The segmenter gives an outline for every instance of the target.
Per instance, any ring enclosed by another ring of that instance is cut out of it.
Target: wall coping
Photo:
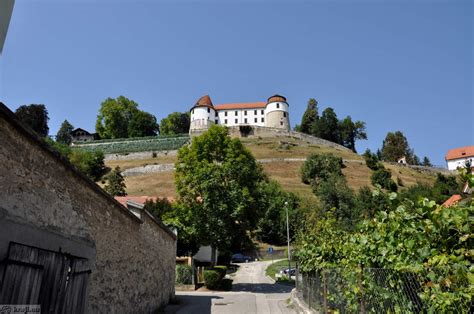
[[[139,224],[145,222],[137,217],[94,182],[76,168],[69,160],[53,149],[39,136],[31,129],[23,124],[10,109],[0,102],[0,115],[18,131],[23,135],[32,143],[40,147],[44,151],[61,164],[75,176],[81,180],[92,190],[120,210],[130,219]],[[175,240],[177,239],[176,235],[166,226],[164,224],[153,217],[151,220],[170,236]],[[149,212],[148,216],[152,216]]]

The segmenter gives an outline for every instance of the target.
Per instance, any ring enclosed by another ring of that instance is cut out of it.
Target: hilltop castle
[[[222,125],[230,127],[263,127],[281,129],[286,131],[290,131],[289,114],[288,110],[289,108],[286,98],[280,95],[274,95],[268,98],[267,102],[239,103],[213,105],[213,104],[208,94],[200,98],[194,106],[190,109],[191,115],[190,133],[205,131],[213,124]]]

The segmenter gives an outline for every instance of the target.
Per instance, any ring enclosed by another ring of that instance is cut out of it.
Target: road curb
[[[312,314],[319,314],[319,312],[311,309],[306,304],[304,301],[300,300],[297,294],[296,288],[293,288],[290,294],[291,303],[295,308],[297,312],[297,313]]]

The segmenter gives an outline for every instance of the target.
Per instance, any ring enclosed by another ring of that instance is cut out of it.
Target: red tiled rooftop
[[[159,197],[153,196],[115,196],[114,198],[120,203],[124,206],[127,207],[127,201],[131,201],[140,204],[146,204],[144,203],[148,200],[150,200],[157,201],[155,200]],[[171,197],[166,197],[166,198],[169,202],[173,202],[175,198]]]
[[[445,158],[447,160],[459,159],[461,158],[474,157],[474,146],[465,146],[467,147],[462,147],[449,150],[446,155]]]
[[[456,195],[453,195],[447,200],[442,204],[442,206],[447,207],[453,206],[461,200],[462,200],[462,196],[458,194],[454,194]]]
[[[251,103],[238,103],[220,104],[213,107],[217,110],[224,110],[243,109],[262,109],[266,107],[266,103],[264,102],[253,102]]]

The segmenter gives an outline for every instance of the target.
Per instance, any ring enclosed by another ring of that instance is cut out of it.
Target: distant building
[[[70,135],[71,135],[73,144],[74,143],[79,142],[86,142],[90,141],[97,140],[100,138],[98,134],[96,133],[89,133],[89,132],[85,130],[80,128],[76,128],[75,130],[71,131]]]
[[[230,127],[241,126],[255,126],[281,129],[290,131],[289,112],[289,106],[285,97],[278,95],[274,95],[268,98],[266,102],[241,103],[221,104],[214,106],[209,96],[207,95],[200,98],[197,102],[191,109],[191,118],[190,133],[208,129],[212,124],[222,125]]]
[[[474,146],[465,146],[467,147],[462,147],[449,150],[446,155],[445,158],[449,170],[456,170],[457,168],[461,168],[465,167],[466,162],[469,161],[473,166],[474,164]]]
[[[404,164],[406,165],[407,163],[406,156],[404,156],[400,158],[397,160],[398,165],[399,164]]]

